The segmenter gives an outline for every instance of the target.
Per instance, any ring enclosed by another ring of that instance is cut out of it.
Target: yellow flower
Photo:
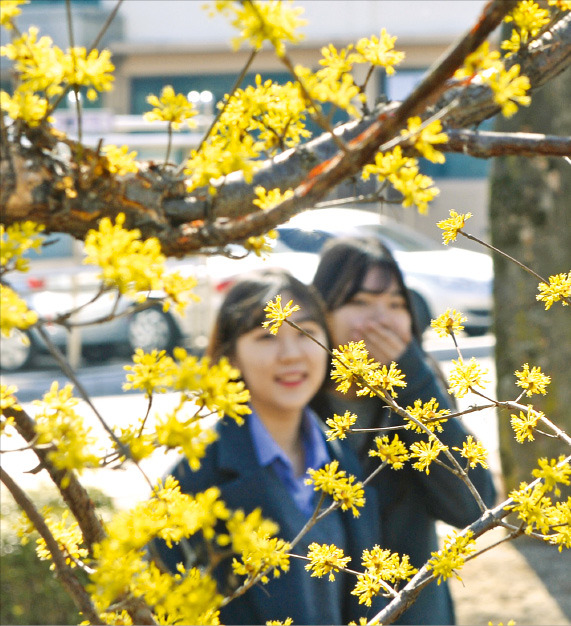
[[[468,435],[467,439],[463,443],[462,448],[454,447],[452,449],[460,452],[461,456],[467,459],[469,467],[475,468],[478,464],[485,468],[489,467],[486,461],[487,457],[487,452],[482,443],[474,440],[472,435]]]
[[[28,309],[26,302],[22,299],[10,288],[0,283],[0,332],[2,336],[7,337],[11,336],[12,329],[16,328],[24,330],[35,324],[38,320],[38,316],[36,312]]]
[[[516,384],[524,389],[526,394],[528,397],[534,394],[546,395],[546,386],[551,383],[551,378],[542,373],[540,367],[532,367],[530,372],[528,363],[525,363],[521,371],[515,371],[515,374],[518,379]]]
[[[88,52],[85,47],[76,47],[68,50],[66,54],[61,57],[61,62],[63,69],[63,80],[70,85],[88,87],[87,96],[88,100],[95,100],[98,96],[97,92],[110,91],[113,87],[114,77],[112,73],[116,67],[110,62],[111,54],[109,50],[101,50],[93,49]]]
[[[87,557],[89,553],[86,548],[80,547],[83,542],[83,536],[81,531],[77,522],[73,521],[68,525],[69,510],[64,510],[61,519],[56,519],[51,515],[46,517],[45,521],[62,554],[65,559],[67,565],[71,568],[75,568],[78,562]],[[47,547],[43,538],[39,537],[36,541],[36,553],[41,560],[52,560],[52,555]],[[51,563],[50,569],[55,569],[55,564]]]
[[[310,562],[305,567],[306,571],[311,571],[311,577],[322,577],[328,574],[329,580],[333,582],[335,578],[334,572],[337,572],[345,568],[351,559],[351,557],[346,557],[342,549],[338,548],[335,545],[321,544],[314,542],[309,545],[308,557]]]
[[[534,441],[534,430],[537,426],[538,421],[545,415],[541,412],[535,411],[530,404],[526,414],[522,411],[519,412],[519,416],[512,414],[510,422],[515,434],[516,439],[519,443],[523,443],[527,440]]]
[[[138,389],[144,391],[147,396],[151,396],[154,393],[165,393],[173,383],[174,377],[175,365],[173,359],[167,355],[165,350],[160,351],[154,350],[150,353],[145,353],[141,348],[137,348],[133,357],[133,361],[134,365],[126,365],[123,369],[132,373],[125,376],[128,382],[123,385],[123,390]]]
[[[75,410],[79,400],[72,395],[73,386],[69,384],[60,390],[57,381],[53,381],[49,392],[45,394],[42,401],[37,400],[33,403],[39,407],[35,427],[38,437],[38,444],[52,444],[54,448],[48,453],[48,457],[56,468],[68,471],[75,470],[81,473],[85,467],[98,466],[99,460],[93,449],[98,440],[90,434],[91,428],[85,426],[84,420]],[[64,478],[64,486],[67,481]]]
[[[428,442],[421,441],[413,443],[410,447],[410,458],[418,458],[418,461],[413,464],[413,467],[419,471],[425,471],[428,476],[430,469],[430,465],[439,455],[441,452],[449,448],[436,439],[432,439]]]
[[[417,207],[419,213],[424,214],[428,211],[428,203],[432,201],[440,192],[438,188],[434,187],[434,182],[432,178],[426,175],[420,174],[417,166],[411,167],[403,167],[398,173],[389,175],[389,180],[395,189],[400,192],[403,196],[402,206],[406,208],[413,205]]]
[[[445,313],[441,314],[437,319],[431,321],[431,326],[440,337],[445,337],[448,335],[452,335],[461,331],[464,329],[463,323],[467,320],[467,317],[454,309],[450,309],[448,308]]]
[[[405,445],[396,434],[391,442],[388,436],[376,437],[375,440],[376,450],[369,450],[369,456],[373,457],[377,456],[384,462],[388,463],[393,469],[398,470],[403,468],[405,462],[410,458]]]
[[[394,387],[406,387],[405,376],[397,367],[395,362],[392,362],[388,368],[384,365],[378,369],[366,373],[365,378],[370,388],[361,389],[357,393],[359,396],[368,394],[372,396],[376,394],[370,387],[382,389],[385,393],[389,393],[394,397],[398,397]]]
[[[387,549],[382,549],[376,544],[371,550],[365,549],[362,556],[362,565],[370,573],[380,577],[382,580],[395,583],[401,580],[407,580],[419,570],[410,565],[408,555],[403,555],[401,560],[398,553],[393,553]]]
[[[455,72],[454,77],[458,79],[469,78],[484,70],[498,67],[498,63],[500,59],[500,54],[498,50],[490,51],[489,46],[489,42],[486,41],[478,47],[479,48],[465,58],[463,67]]]
[[[465,557],[473,553],[476,549],[472,531],[467,531],[463,536],[454,531],[454,535],[447,537],[444,542],[444,546],[441,551],[431,553],[432,557],[427,564],[428,569],[432,569],[437,580],[438,586],[443,581],[449,578],[454,574],[458,580],[462,580],[454,570],[459,569],[465,564]]]
[[[451,412],[447,409],[438,410],[439,404],[434,397],[431,400],[423,404],[421,399],[416,399],[413,407],[408,406],[406,410],[415,418],[419,421],[428,429],[433,432],[443,432],[442,424],[446,422],[448,418],[446,416]],[[413,422],[409,420],[405,427],[420,433],[426,432]]]
[[[129,152],[128,146],[124,145],[120,147],[113,145],[107,145],[102,148],[102,152],[105,154],[108,164],[109,171],[122,176],[130,172],[134,173],[138,171],[138,165],[135,159],[137,155],[136,151]]]
[[[521,38],[522,43],[526,43],[530,36],[535,37],[538,33],[550,20],[550,15],[549,10],[540,8],[540,6],[532,0],[522,0],[516,6],[504,19],[505,22],[512,22],[517,29]]]
[[[532,470],[532,475],[536,478],[542,479],[544,486],[547,491],[553,491],[557,497],[562,494],[557,484],[570,485],[571,467],[568,461],[564,463],[565,458],[562,454],[558,460],[543,458],[538,459],[539,469]]]
[[[273,229],[266,233],[266,235],[256,236],[249,237],[244,243],[244,248],[252,252],[259,257],[263,257],[272,251],[273,247],[270,241],[278,238],[278,231]]]
[[[548,5],[558,7],[556,8],[562,11],[571,11],[571,1],[569,0],[548,0]]]
[[[353,47],[351,43],[347,49],[342,49],[338,51],[333,44],[329,44],[328,46],[321,49],[322,57],[323,57],[319,62],[320,65],[330,68],[335,74],[340,75],[351,71],[353,62],[353,58],[348,58],[348,53]]]
[[[240,36],[232,39],[233,47],[237,50],[242,42],[248,41],[253,48],[260,49],[264,41],[268,40],[275,48],[278,55],[283,56],[285,49],[284,41],[295,43],[299,42],[304,36],[294,32],[300,27],[305,25],[306,21],[298,17],[305,9],[298,7],[292,7],[291,0],[287,2],[276,0],[269,0],[263,3],[259,2],[238,3],[214,2],[213,11],[218,11],[231,15],[231,24],[240,31]]]
[[[563,299],[571,299],[571,271],[566,274],[564,273],[554,275],[549,277],[549,286],[545,283],[540,283],[538,287],[540,294],[536,295],[536,299],[545,302],[545,309],[547,310],[551,307],[553,303],[561,300],[563,306],[567,306],[570,304]]]
[[[282,621],[278,620],[274,620],[266,621],[266,626],[289,626],[293,624],[293,622],[292,618],[288,617],[286,619]]]
[[[391,75],[395,73],[394,66],[402,62],[406,55],[402,52],[394,50],[394,44],[397,37],[391,37],[383,27],[379,38],[373,35],[369,38],[363,38],[358,41],[355,47],[356,52],[350,56],[350,60],[355,63],[369,63],[374,66],[380,66],[385,68],[387,75]]]
[[[514,504],[507,507],[518,513],[518,517],[526,525],[525,532],[527,535],[537,529],[542,532],[548,532],[550,528],[549,512],[552,505],[550,498],[544,495],[545,491],[545,487],[543,483],[536,484],[531,490],[526,482],[521,482],[518,490],[512,490],[508,495],[513,500]]]
[[[154,107],[151,111],[144,114],[144,119],[150,122],[155,121],[165,121],[170,123],[174,129],[178,129],[183,122],[186,122],[189,128],[193,128],[197,125],[191,118],[197,114],[194,104],[188,101],[187,97],[183,94],[175,94],[173,87],[169,85],[162,88],[160,98],[152,94],[147,97],[147,102]]]
[[[332,496],[334,500],[341,503],[342,510],[351,510],[356,518],[360,515],[357,507],[363,507],[365,502],[363,485],[359,482],[355,482],[355,477],[351,475],[347,477],[344,470],[338,470],[338,461],[335,460],[318,470],[308,469],[308,473],[310,477],[305,480],[306,484],[314,484],[314,491],[321,491]]]
[[[348,432],[351,432],[351,428],[355,423],[357,419],[357,416],[349,411],[345,411],[343,415],[334,414],[333,418],[328,418],[325,423],[331,428],[326,433],[328,442],[335,439],[345,439]]]
[[[433,147],[434,144],[444,143],[448,140],[448,136],[442,132],[442,125],[440,120],[436,120],[421,129],[422,121],[420,117],[418,116],[407,119],[407,130],[401,130],[401,135],[406,136],[412,136],[412,140],[417,151],[421,153],[428,160],[435,163],[444,163],[445,159],[444,155]]]
[[[18,5],[24,4],[28,4],[30,0],[3,0],[0,4],[0,26],[4,26],[7,30],[13,30],[13,22],[14,18],[21,14],[21,10]]]
[[[444,231],[443,234],[443,241],[446,245],[452,241],[455,241],[458,233],[465,225],[467,220],[472,217],[472,213],[460,214],[453,210],[450,210],[450,218],[437,222],[437,226]]]
[[[531,99],[526,93],[531,87],[528,76],[520,76],[520,66],[516,63],[507,72],[503,69],[493,72],[486,78],[485,82],[489,85],[493,92],[494,101],[501,107],[502,114],[507,118],[513,116],[518,110],[518,104],[522,106],[529,106]]]
[[[290,300],[286,305],[282,307],[281,300],[281,295],[277,295],[275,301],[269,301],[264,309],[266,313],[267,321],[263,322],[262,327],[268,329],[271,334],[276,335],[283,322],[295,312],[301,309],[298,305],[293,305],[293,300]]]
[[[257,198],[252,202],[263,210],[267,210],[279,205],[281,203],[294,195],[294,191],[291,189],[287,189],[283,194],[279,188],[275,188],[268,191],[263,186],[257,186],[254,190]]]
[[[458,398],[462,398],[474,387],[479,387],[484,388],[489,381],[483,377],[489,372],[481,367],[473,356],[469,363],[465,364],[462,358],[452,362],[455,367],[451,371],[449,375],[449,380],[450,386],[448,390],[449,394],[453,394]]]
[[[0,224],[0,265],[3,272],[10,270],[16,270],[24,272],[29,269],[29,261],[22,256],[29,250],[41,251],[42,239],[40,234],[45,227],[32,221],[25,221],[12,224],[5,228],[3,224]]]
[[[15,120],[20,119],[27,123],[31,127],[36,127],[45,119],[49,105],[46,99],[33,93],[16,91],[12,97],[7,93],[1,90],[0,95],[0,107],[2,111],[6,111],[9,117]]]
[[[10,385],[0,384],[0,417],[2,418],[0,422],[0,434],[10,436],[9,427],[13,426],[14,421],[14,417],[6,417],[4,412],[8,409],[15,411],[22,411],[21,407],[18,403],[17,399],[14,394],[17,392],[18,388],[14,385]]]
[[[351,594],[359,597],[359,604],[365,604],[365,606],[370,607],[372,603],[372,599],[378,595],[383,588],[381,577],[368,571],[357,575],[357,582]],[[362,618],[362,624],[370,624],[368,620]],[[350,622],[350,624],[354,624],[356,622]]]
[[[392,174],[396,174],[402,167],[411,167],[417,165],[417,160],[410,157],[406,157],[402,155],[402,148],[397,146],[391,151],[386,153],[378,152],[375,156],[375,164],[366,164],[362,171],[362,178],[367,181],[371,175],[376,175],[380,183]]]
[[[359,342],[351,342],[333,350],[333,369],[331,373],[331,379],[338,383],[336,390],[346,393],[353,383],[363,386],[362,379],[367,379],[368,375],[378,369],[379,363],[374,361],[374,359],[369,357],[364,341],[360,340]],[[369,393],[366,389],[364,393]]]
[[[100,221],[98,230],[89,230],[85,240],[85,264],[99,265],[102,269],[100,276],[106,285],[116,287],[120,293],[142,300],[141,293],[161,289],[162,285],[161,279],[164,273],[166,259],[162,253],[158,239],[152,238],[141,241],[141,234],[138,229],[128,230],[122,227],[125,221],[125,215],[120,212],[114,225],[109,218],[104,218]]]

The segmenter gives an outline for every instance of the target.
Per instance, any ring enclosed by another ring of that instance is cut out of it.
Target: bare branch
[[[571,137],[528,133],[508,133],[451,129],[446,131],[448,136],[448,141],[438,146],[439,150],[446,152],[455,152],[468,154],[475,157],[482,158],[511,155],[524,156],[534,156],[539,155],[559,157],[571,156]]]
[[[104,624],[99,615],[91,599],[71,568],[67,564],[59,545],[49,529],[43,517],[26,494],[0,466],[0,475],[2,481],[14,498],[19,507],[24,511],[44,541],[51,555],[57,576],[75,602],[80,612],[88,619],[90,624]]]

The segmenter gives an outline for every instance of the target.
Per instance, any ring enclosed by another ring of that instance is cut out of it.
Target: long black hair
[[[328,311],[334,311],[350,301],[361,289],[369,269],[378,268],[383,282],[380,289],[382,294],[395,280],[404,299],[412,321],[412,332],[417,341],[421,343],[421,332],[409,290],[406,288],[401,270],[389,249],[377,237],[339,237],[331,240],[324,245],[319,264],[313,279],[313,285],[321,295]]]
[[[231,359],[235,354],[237,340],[243,335],[260,326],[266,318],[264,309],[268,301],[275,299],[276,295],[281,295],[283,304],[290,299],[300,306],[304,314],[304,318],[314,321],[325,331],[329,348],[331,343],[325,308],[322,299],[314,288],[303,283],[291,275],[288,271],[278,268],[270,268],[263,270],[253,271],[240,277],[229,289],[220,307],[211,335],[207,353],[215,361],[225,356]]]

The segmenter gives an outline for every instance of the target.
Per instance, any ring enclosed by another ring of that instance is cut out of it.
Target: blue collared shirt
[[[299,509],[308,517],[312,514],[315,506],[315,493],[312,485],[305,484],[307,474],[296,477],[290,459],[275,441],[253,409],[247,419],[249,428],[253,441],[258,460],[261,467],[272,467],[294,500]],[[331,460],[326,446],[325,437],[318,425],[318,418],[311,409],[305,408],[301,424],[301,436],[304,448],[306,470],[310,468],[319,469]]]

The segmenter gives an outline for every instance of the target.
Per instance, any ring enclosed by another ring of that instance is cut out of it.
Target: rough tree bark
[[[531,267],[544,278],[571,270],[571,163],[563,158],[506,156],[495,158],[492,168],[490,210],[492,244]],[[571,308],[556,303],[546,312],[543,303],[535,301],[538,281],[509,261],[497,255],[494,259],[495,269],[495,314],[497,391],[500,398],[514,397],[516,392],[514,370],[520,370],[526,361],[530,366],[540,366],[552,379],[546,396],[532,396],[534,404],[568,433],[571,429],[571,385],[570,374],[571,352]],[[535,129],[541,132],[571,136],[571,73],[567,71],[534,94],[531,108],[520,111],[512,120],[498,119],[497,130],[507,131]],[[532,446],[515,442],[509,421],[509,411],[500,416],[500,447],[506,488],[517,487],[522,480],[529,480],[530,472],[536,466],[538,456],[556,457],[558,448],[556,442],[540,435]]]

